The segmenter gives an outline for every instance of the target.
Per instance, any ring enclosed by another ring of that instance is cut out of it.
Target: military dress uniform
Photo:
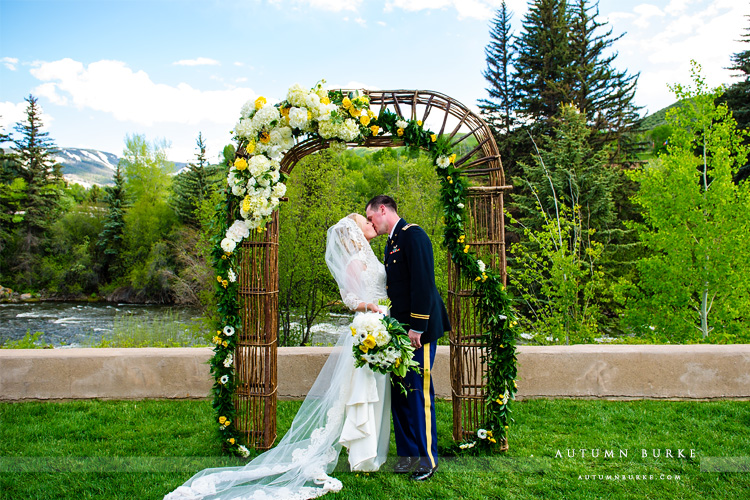
[[[434,400],[434,386],[432,382],[431,372],[435,357],[437,341],[450,326],[446,309],[435,285],[433,248],[429,238],[423,229],[414,224],[407,224],[404,219],[400,219],[386,245],[384,260],[387,278],[387,291],[391,304],[390,315],[410,329],[421,332],[422,347],[414,352],[414,360],[420,364],[420,374],[410,370],[402,381],[407,390],[407,396],[403,395],[398,387],[393,386],[391,406],[398,457],[419,457],[421,466],[432,468],[437,467],[437,439]]]

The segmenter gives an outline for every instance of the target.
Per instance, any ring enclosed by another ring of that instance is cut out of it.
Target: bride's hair
[[[389,208],[396,212],[397,212],[397,205],[394,199],[389,196],[385,195],[378,195],[374,197],[367,203],[366,208],[370,208],[377,209],[380,205],[384,205]]]

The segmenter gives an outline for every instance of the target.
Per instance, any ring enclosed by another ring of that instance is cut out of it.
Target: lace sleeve
[[[340,284],[340,292],[344,303],[349,309],[353,311],[357,309],[361,303],[367,302],[364,292],[365,281],[362,279],[367,267],[366,263],[360,257],[355,257],[350,261],[346,267],[346,277],[343,283]]]

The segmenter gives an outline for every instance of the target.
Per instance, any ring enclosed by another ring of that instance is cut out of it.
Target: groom
[[[411,343],[415,350],[413,359],[419,363],[420,373],[409,370],[403,380],[407,390],[406,396],[396,388],[392,391],[392,412],[394,431],[399,459],[393,471],[397,473],[411,473],[410,479],[422,481],[431,478],[438,466],[436,421],[434,403],[434,388],[431,375],[438,340],[450,327],[446,309],[435,285],[433,251],[429,238],[423,229],[414,224],[408,224],[398,215],[396,202],[390,196],[380,195],[370,200],[366,207],[366,217],[374,226],[379,235],[389,234],[385,250],[385,262],[388,296],[391,301],[391,316],[406,326]]]

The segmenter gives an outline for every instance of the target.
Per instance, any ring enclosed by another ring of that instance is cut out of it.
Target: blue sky
[[[23,0],[0,0],[0,125],[7,131],[24,116],[25,98],[30,92],[39,97],[49,133],[58,146],[92,148],[121,155],[126,134],[145,134],[148,139],[165,139],[171,143],[170,159],[184,162],[194,157],[196,136],[200,130],[209,145],[209,155],[214,159],[231,139],[231,131],[243,102],[262,94],[272,101],[285,98],[287,88],[296,82],[311,87],[321,78],[337,88],[424,89],[440,91],[471,107],[486,94],[484,46],[489,42],[489,25],[500,0]],[[600,0],[600,21],[607,21],[614,35],[625,34],[613,47],[619,54],[614,66],[631,74],[640,73],[636,102],[652,113],[674,101],[666,84],[689,83],[689,61],[694,58],[702,65],[709,86],[734,82],[728,69],[730,55],[749,48],[738,41],[750,22],[750,1],[734,0]],[[517,31],[528,6],[525,0],[507,0]]]

